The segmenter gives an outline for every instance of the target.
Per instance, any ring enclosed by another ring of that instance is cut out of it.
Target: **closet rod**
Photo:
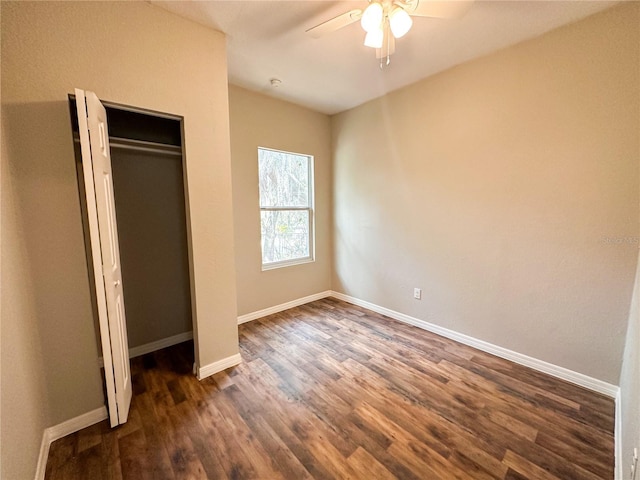
[[[126,139],[117,137],[110,137],[109,140],[110,147],[136,151],[146,152],[177,156],[182,156],[182,151],[180,147],[152,142],[137,140]]]
[[[138,140],[125,139],[118,137],[109,137],[109,146],[116,148],[162,154],[174,156],[182,156],[182,152],[181,147],[153,142],[142,141]],[[74,134],[74,143],[80,143],[79,137],[75,132]]]

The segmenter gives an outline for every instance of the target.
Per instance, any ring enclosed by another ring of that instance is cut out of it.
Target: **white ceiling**
[[[227,34],[228,72],[230,83],[308,107],[323,113],[332,114],[349,109],[379,96],[456,65],[530,38],[612,6],[618,2],[608,1],[490,1],[477,0],[462,19],[451,20],[414,17],[413,27],[406,36],[398,40],[388,68],[381,70],[373,49],[363,46],[364,32],[358,22],[319,39],[313,39],[304,33],[307,29],[353,8],[364,8],[368,1],[268,1],[178,1],[150,0],[153,4]],[[270,87],[271,78],[279,78],[283,83],[277,88]]]

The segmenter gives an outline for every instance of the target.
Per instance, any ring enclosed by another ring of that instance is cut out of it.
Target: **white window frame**
[[[264,211],[307,211],[309,220],[309,256],[274,262],[264,263],[264,254],[262,250],[262,215],[260,215],[260,235],[261,257],[261,270],[266,271],[291,266],[315,262],[315,225],[314,204],[315,200],[314,167],[314,155],[287,151],[258,146],[258,170],[259,166],[260,151],[268,151],[306,157],[308,158],[308,178],[309,184],[308,193],[309,197],[308,202],[308,207],[294,207],[290,206],[264,207],[260,206],[260,192],[258,192],[258,201],[260,209],[260,214]],[[258,180],[258,190],[261,188]]]

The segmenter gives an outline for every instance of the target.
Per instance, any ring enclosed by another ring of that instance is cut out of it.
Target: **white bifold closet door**
[[[132,397],[132,391],[124,301],[111,163],[107,125],[106,110],[96,95],[92,92],[75,89],[83,170],[94,276],[110,421],[112,427],[126,422]]]

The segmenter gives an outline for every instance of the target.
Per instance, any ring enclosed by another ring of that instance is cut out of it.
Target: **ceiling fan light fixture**
[[[361,22],[362,28],[368,33],[375,30],[380,28],[384,15],[383,6],[379,3],[374,1],[370,3],[365,10],[362,15]]]
[[[382,47],[384,34],[383,29],[379,27],[379,28],[370,31],[366,33],[364,44],[365,46],[378,49]]]
[[[406,34],[411,28],[413,22],[409,14],[401,7],[396,5],[394,6],[389,14],[389,21],[391,30],[395,38],[400,38]]]

